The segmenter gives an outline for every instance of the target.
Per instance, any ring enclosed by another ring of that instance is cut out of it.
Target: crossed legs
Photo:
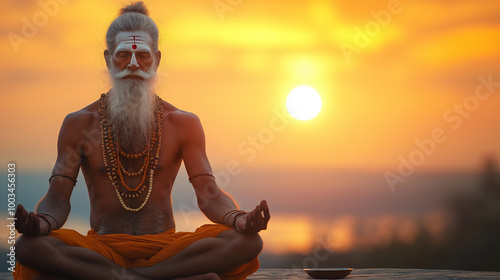
[[[68,246],[57,238],[49,236],[31,237],[21,236],[16,243],[16,255],[20,263],[42,273],[36,280],[49,279],[57,280],[66,279],[120,279],[132,280],[157,279],[206,279],[214,280],[221,279],[214,273],[219,273],[233,269],[254,259],[260,252],[262,248],[262,241],[258,234],[241,234],[231,229],[220,233],[217,237],[201,239],[193,243],[174,256],[153,266],[125,269],[107,258],[87,248]]]

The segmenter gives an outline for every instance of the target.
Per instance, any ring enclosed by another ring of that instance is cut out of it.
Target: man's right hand
[[[33,212],[29,212],[19,203],[16,210],[15,219],[16,217],[15,227],[19,233],[29,236],[35,236],[44,235],[48,228],[45,222],[40,223],[41,218]]]

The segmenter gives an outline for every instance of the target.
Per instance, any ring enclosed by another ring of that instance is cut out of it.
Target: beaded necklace
[[[107,94],[102,94],[99,103],[98,113],[100,117],[101,147],[104,164],[109,178],[114,188],[121,205],[126,211],[136,212],[140,211],[146,204],[150,196],[152,189],[154,172],[158,165],[161,142],[163,122],[163,108],[160,97],[156,96],[156,107],[154,112],[155,118],[155,126],[152,130],[152,136],[142,151],[136,154],[131,154],[127,153],[120,148],[116,135],[114,135],[112,128],[109,122]],[[143,163],[140,169],[136,172],[127,171],[120,160],[120,156],[130,159],[136,159],[144,157]],[[126,205],[123,198],[136,199],[145,191],[147,184],[144,183],[149,172],[149,187],[145,198],[142,204],[137,208],[132,208]],[[125,183],[124,176],[133,177],[143,174],[140,184],[135,187],[130,187]],[[156,153],[153,152],[156,147]]]

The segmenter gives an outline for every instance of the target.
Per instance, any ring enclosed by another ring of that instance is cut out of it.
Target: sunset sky
[[[452,171],[477,172],[485,155],[500,156],[500,2],[491,0],[469,1],[390,1],[330,1],[326,0],[288,1],[243,0],[239,1],[159,1],[145,1],[160,30],[160,48],[162,56],[158,94],[165,100],[200,117],[205,130],[209,158],[219,181],[224,182],[228,163],[241,167],[242,176],[230,181],[228,190],[258,185],[263,194],[250,201],[237,190],[242,206],[253,207],[259,198],[272,197],[280,205],[280,193],[303,189],[309,182],[320,182],[322,175],[340,171],[365,173],[385,183],[387,171],[397,175],[402,161],[412,162],[416,173]],[[101,93],[108,91],[109,83],[103,57],[105,32],[121,7],[131,1],[62,0],[20,1],[9,0],[3,2],[4,12],[1,19],[0,116],[3,131],[0,146],[2,162],[16,161],[19,172],[40,171],[49,174],[55,160],[57,135],[64,116],[98,99]],[[312,86],[321,96],[324,105],[318,116],[310,121],[295,120],[288,115],[284,106],[288,92],[300,85]],[[288,241],[294,244],[309,242],[313,222],[307,213],[293,217],[287,214],[292,208],[280,207],[274,227],[278,231],[290,227],[307,237]],[[328,232],[349,244],[349,225],[356,223],[355,214],[347,212],[328,226]],[[339,194],[361,194],[370,188],[350,189],[346,182],[338,185],[306,186],[320,198],[323,188],[332,188]],[[411,239],[412,225],[397,217],[385,215],[379,219],[402,230],[401,239]],[[370,191],[387,195],[391,193],[387,185]],[[431,213],[428,219],[443,219],[439,214]],[[262,183],[274,185],[266,190]],[[275,241],[277,234],[266,238]]]

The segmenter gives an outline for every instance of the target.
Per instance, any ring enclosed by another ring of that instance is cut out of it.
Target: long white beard
[[[146,141],[150,138],[152,130],[155,124],[155,119],[154,115],[156,96],[154,92],[154,88],[156,84],[157,75],[152,66],[149,71],[145,72],[141,70],[131,71],[128,69],[121,71],[112,66],[109,72],[113,86],[110,92],[108,100],[109,116],[109,121],[118,140],[122,148],[131,153],[139,152],[146,145]],[[122,79],[126,76],[131,74],[142,77],[144,79]]]

